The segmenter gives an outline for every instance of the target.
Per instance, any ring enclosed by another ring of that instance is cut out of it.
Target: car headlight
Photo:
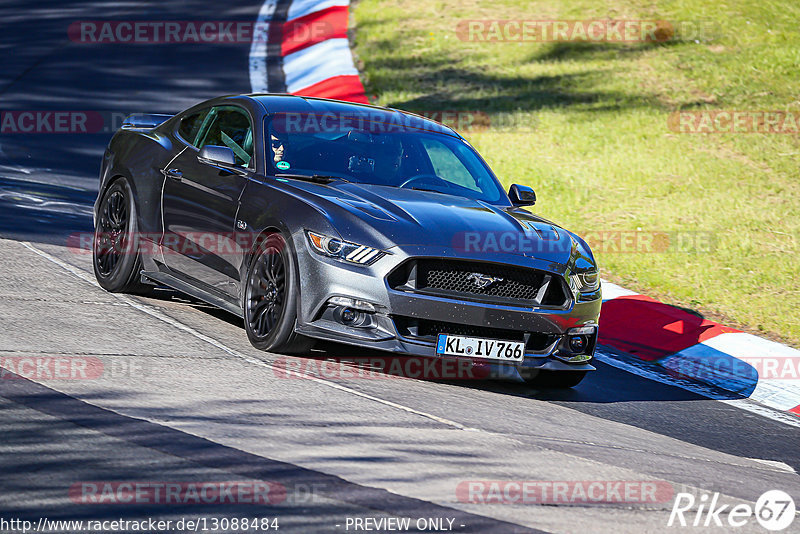
[[[595,269],[571,274],[570,276],[573,287],[579,292],[584,293],[590,293],[596,291],[600,285],[600,280],[598,271]]]
[[[352,263],[364,265],[370,265],[385,255],[387,253],[381,250],[351,242],[344,241],[340,239],[309,231],[305,231],[312,249],[316,252],[325,256],[335,258]]]

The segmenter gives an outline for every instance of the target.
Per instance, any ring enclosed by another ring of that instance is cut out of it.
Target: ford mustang
[[[403,355],[449,360],[498,371],[501,376],[556,387],[574,387],[590,369],[597,339],[601,295],[597,266],[591,250],[581,237],[529,211],[537,199],[532,187],[514,184],[507,192],[475,149],[455,130],[424,117],[392,109],[293,95],[257,94],[213,98],[174,116],[141,114],[129,117],[110,142],[102,163],[99,193],[95,204],[94,269],[99,284],[110,292],[143,293],[156,286],[170,287],[242,317],[247,336],[254,347],[272,352],[303,353],[318,339]]]

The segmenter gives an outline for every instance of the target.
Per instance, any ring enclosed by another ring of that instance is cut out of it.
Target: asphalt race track
[[[313,368],[330,356],[350,356],[348,348],[325,347],[308,358],[289,358],[252,349],[238,319],[167,291],[154,298],[110,295],[95,284],[89,254],[67,247],[69,235],[92,230],[91,212],[101,155],[111,134],[2,133],[0,145],[0,359],[62,357],[103,363],[104,375],[90,379],[17,379],[5,372],[0,383],[0,519],[86,519],[277,518],[282,532],[356,532],[354,518],[433,518],[457,532],[660,532],[666,529],[675,493],[714,494],[725,504],[753,503],[764,491],[778,489],[800,496],[800,427],[717,400],[597,362],[598,370],[571,392],[554,392],[501,382],[402,380],[372,372],[368,378],[314,376],[288,377],[283,368],[288,364]],[[198,2],[147,5],[92,1],[68,7],[60,2],[3,2],[4,24],[0,94],[1,110],[70,110],[175,112],[214,95],[249,92],[247,61],[249,45],[92,45],[69,41],[66,28],[74,21],[102,19],[251,20],[258,14],[259,2],[218,5]],[[659,502],[561,503],[468,502],[459,484],[468,481],[652,481],[669,483],[670,495]],[[283,488],[286,497],[267,504],[236,503],[77,503],[73,488],[84,482],[216,482],[255,480]],[[764,532],[754,519],[736,532]],[[678,532],[709,529],[672,527]]]

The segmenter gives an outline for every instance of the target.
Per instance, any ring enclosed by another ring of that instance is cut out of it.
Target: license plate
[[[524,358],[525,344],[521,342],[508,341],[440,334],[437,340],[436,354],[444,356],[456,356],[497,360],[512,362],[522,362]]]

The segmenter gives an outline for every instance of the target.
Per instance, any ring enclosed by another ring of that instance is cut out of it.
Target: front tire
[[[244,317],[245,329],[252,345],[257,349],[285,353],[303,353],[312,347],[314,341],[298,334],[294,330],[297,318],[297,308],[299,285],[296,263],[284,237],[278,233],[273,233],[261,242],[254,255],[247,273],[244,306]]]
[[[125,178],[118,178],[104,192],[99,208],[93,243],[93,267],[96,278],[100,286],[109,292],[146,294],[151,287],[140,282],[142,262],[139,246],[138,223],[136,206],[130,185]]]

